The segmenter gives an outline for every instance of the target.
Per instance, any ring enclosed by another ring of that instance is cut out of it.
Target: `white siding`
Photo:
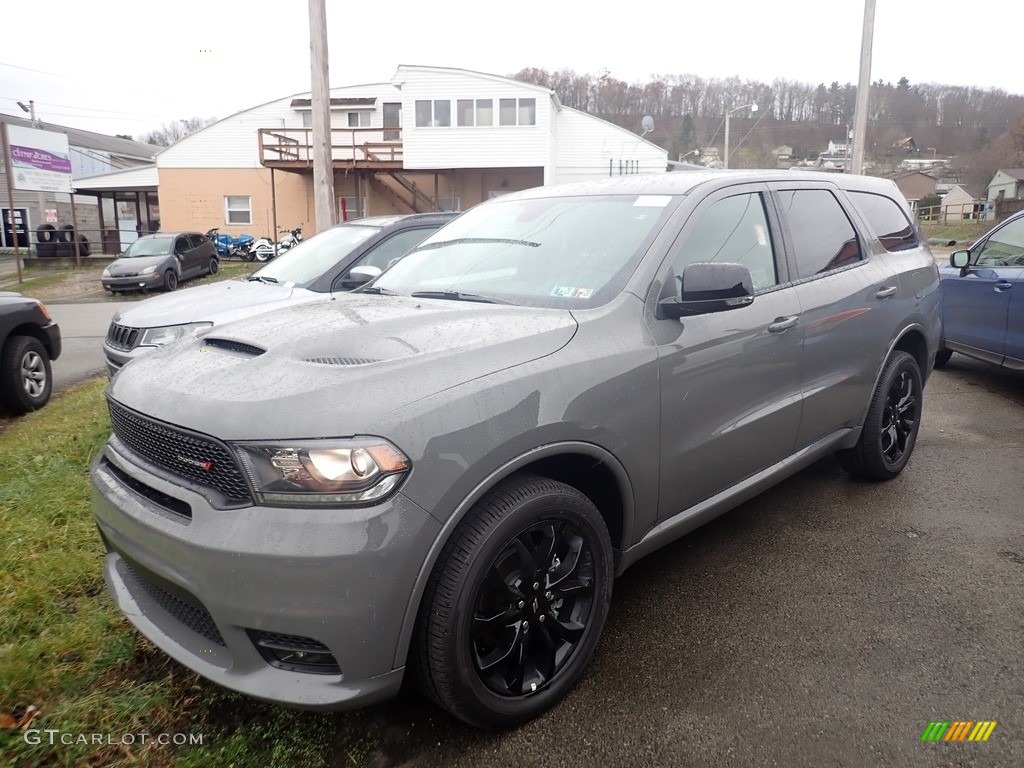
[[[423,67],[399,67],[394,81],[401,84],[403,99],[403,150],[405,168],[412,169],[510,167],[545,167],[549,161],[549,135],[554,109],[550,90],[501,77],[454,69]],[[498,99],[514,97],[536,98],[536,126],[457,127],[457,99],[494,99],[494,123],[498,122]],[[415,123],[415,101],[451,99],[453,126],[416,128]]]
[[[569,182],[608,177],[610,161],[613,175],[618,175],[620,165],[635,165],[637,173],[666,172],[668,165],[667,151],[643,139],[639,135],[608,122],[574,109],[563,107],[557,116],[555,162],[555,183]]]
[[[294,98],[310,98],[307,93],[290,96],[232,115],[180,141],[157,155],[158,168],[259,168],[258,130],[262,128],[303,128],[302,111],[289,106]],[[332,98],[376,97],[377,101],[371,121],[371,127],[383,126],[383,102],[401,102],[401,93],[391,83],[383,83],[331,89]],[[340,107],[332,110],[332,127],[346,128],[348,108]]]

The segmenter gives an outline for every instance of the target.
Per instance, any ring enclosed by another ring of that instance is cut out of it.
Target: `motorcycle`
[[[289,230],[283,229],[279,231],[286,234],[275,244],[265,235],[252,243],[250,250],[255,259],[261,262],[266,262],[292,248],[302,241],[302,226]]]
[[[206,233],[206,237],[212,241],[220,258],[238,257],[246,261],[252,261],[255,257],[252,251],[255,239],[252,235],[242,234],[237,237],[219,233],[218,228],[213,228]]]

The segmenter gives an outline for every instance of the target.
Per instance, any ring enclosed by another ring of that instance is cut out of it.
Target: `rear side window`
[[[847,193],[868,221],[872,229],[878,237],[883,247],[892,252],[913,249],[920,244],[913,226],[898,203],[889,197],[877,194],[851,191]]]
[[[788,222],[794,250],[798,277],[805,278],[858,263],[863,257],[855,230],[837,198],[829,190],[784,190],[778,193],[782,212]]]
[[[201,246],[206,240],[204,236],[200,234],[190,234],[189,237],[193,248]]]

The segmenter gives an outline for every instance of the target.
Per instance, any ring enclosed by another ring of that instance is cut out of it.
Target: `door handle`
[[[1002,292],[1008,290],[1012,288],[1012,283],[1008,281],[1002,280],[994,284],[994,288],[996,292]]]
[[[781,333],[797,325],[800,316],[778,317],[774,322],[767,327],[767,330],[772,333]]]
[[[876,298],[883,299],[888,298],[896,294],[898,290],[896,286],[891,286],[878,290],[875,294]]]

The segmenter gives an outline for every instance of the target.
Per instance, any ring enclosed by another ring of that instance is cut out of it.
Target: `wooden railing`
[[[331,153],[334,164],[367,167],[401,168],[403,159],[401,128],[331,128]],[[312,167],[313,157],[313,143],[312,128],[265,128],[258,131],[260,163],[265,166],[284,167]]]

